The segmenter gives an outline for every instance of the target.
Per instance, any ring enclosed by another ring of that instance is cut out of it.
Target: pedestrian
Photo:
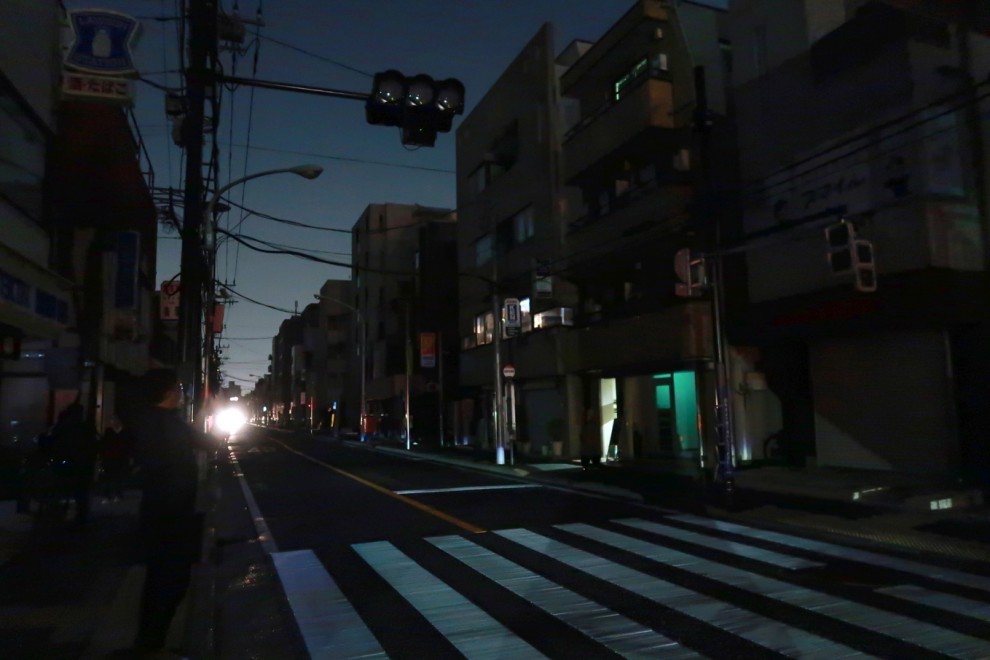
[[[601,441],[600,426],[598,422],[598,417],[595,413],[594,409],[589,407],[585,409],[584,418],[580,432],[580,451],[582,467],[586,469],[592,466],[599,467],[601,460]]]
[[[128,429],[125,428],[117,415],[113,415],[108,426],[105,430],[100,445],[100,459],[102,467],[103,484],[105,497],[117,502],[123,497],[125,484],[130,473],[133,439]]]
[[[84,409],[80,401],[74,401],[59,414],[57,421],[43,441],[42,448],[50,463],[58,496],[74,500],[75,506],[75,514],[73,522],[76,527],[85,525],[89,517],[91,491],[94,479],[99,438],[93,423],[86,419]]]
[[[148,404],[133,419],[134,454],[142,491],[140,510],[140,528],[146,571],[135,647],[143,653],[155,653],[163,651],[171,621],[189,586],[192,566],[199,557],[203,520],[196,510],[198,479],[197,451],[213,452],[218,445],[212,437],[198,430],[181,417],[182,392],[175,372],[167,369],[152,369],[144,376],[143,381]]]

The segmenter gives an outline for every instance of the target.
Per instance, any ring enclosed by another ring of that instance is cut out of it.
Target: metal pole
[[[728,368],[725,352],[724,311],[722,264],[722,256],[718,253],[712,261],[715,268],[712,289],[712,301],[715,342],[716,384],[715,399],[719,448],[718,455],[717,481],[723,485],[725,495],[730,498],[734,489],[734,475],[735,457],[730,400]]]
[[[440,447],[444,447],[444,394],[443,353],[442,332],[438,330],[437,337],[438,365],[438,403],[439,423]]]
[[[366,382],[367,360],[367,337],[365,320],[359,308],[356,312],[361,334],[360,355],[361,368],[360,379],[360,392],[359,437],[362,442],[366,440],[365,432],[366,416]]]
[[[505,456],[503,440],[504,436],[502,427],[503,423],[503,409],[501,359],[500,349],[501,345],[501,313],[500,304],[495,282],[492,282],[492,300],[494,319],[494,401],[493,405],[494,413],[494,423],[496,458],[496,464],[505,465]]]
[[[410,332],[410,313],[411,301],[407,300],[405,306],[405,324],[406,328],[405,337],[405,360],[406,364],[405,375],[404,415],[405,421],[406,447],[407,451],[411,449],[410,397],[411,372],[412,368],[412,346]]]

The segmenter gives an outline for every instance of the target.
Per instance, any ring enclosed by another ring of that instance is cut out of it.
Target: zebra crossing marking
[[[505,558],[462,537],[452,535],[425,539],[435,546],[491,580],[554,616],[568,625],[624,657],[643,657],[647,655],[660,658],[697,658],[702,656],[681,646],[676,642],[644,626],[557,584]]]
[[[931,590],[923,587],[912,585],[898,585],[876,589],[877,593],[888,595],[931,607],[978,619],[984,622],[990,622],[990,604],[966,598]]]
[[[353,549],[382,577],[462,653],[469,658],[545,658],[542,654],[452,588],[416,563],[389,542],[382,541],[353,545]]]
[[[785,655],[826,660],[862,655],[859,651],[808,632],[690,590],[524,529],[512,529],[494,532],[500,536],[585,573],[604,580],[688,616]]]
[[[655,544],[630,537],[582,523],[554,526],[559,529],[633,553],[659,563],[711,579],[853,625],[861,627],[938,652],[947,653],[964,658],[986,658],[990,641],[977,638],[915,619],[779,580]]]
[[[341,658],[383,658],[387,657],[376,639],[311,549],[273,553],[271,556],[310,657],[314,660],[333,660]]]
[[[983,576],[915,561],[815,540],[796,537],[781,533],[747,527],[734,523],[703,518],[689,514],[669,516],[671,519],[715,530],[733,533],[844,559],[852,560],[889,569],[894,569],[928,578],[986,591],[990,591],[990,577]]]
[[[788,555],[729,540],[680,529],[657,523],[639,519],[618,519],[611,522],[649,532],[653,534],[679,540],[767,563],[793,570],[822,567],[822,563]]]

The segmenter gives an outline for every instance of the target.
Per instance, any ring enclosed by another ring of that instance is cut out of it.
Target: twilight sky
[[[466,85],[466,115],[544,22],[554,23],[557,54],[574,39],[596,40],[634,4],[630,0],[315,0],[221,0],[221,6],[230,13],[236,6],[242,17],[253,18],[260,6],[265,24],[256,43],[249,25],[250,50],[233,61],[231,52],[222,57],[225,71],[232,75],[369,93],[373,73],[393,68],[410,75],[424,72],[436,78],[456,77]],[[221,185],[250,173],[308,163],[324,166],[324,174],[313,182],[288,174],[261,178],[230,190],[229,199],[254,211],[326,229],[300,228],[251,215],[242,220],[242,211],[233,207],[220,224],[253,237],[349,265],[350,229],[368,203],[403,203],[452,208],[456,205],[454,131],[439,135],[436,147],[412,150],[400,144],[397,128],[366,125],[362,102],[245,87],[223,90],[219,133]],[[218,249],[218,278],[240,294],[281,311],[241,299],[227,308],[223,376],[249,389],[258,376],[266,373],[271,338],[296,306],[304,308],[326,279],[349,279],[349,269],[282,255],[261,254],[229,241]],[[153,19],[177,17],[178,0],[64,0],[68,9],[109,8],[144,20],[134,49],[141,76],[170,87],[180,88],[177,21]],[[180,201],[184,183],[182,150],[173,144],[162,91],[138,81],[135,113],[155,169],[155,187],[176,189]],[[159,230],[158,281],[169,280],[179,271],[178,234]]]

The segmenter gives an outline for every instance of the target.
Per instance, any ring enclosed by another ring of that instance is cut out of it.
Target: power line
[[[310,152],[252,145],[249,148],[261,151],[298,155],[335,161],[348,162],[422,171],[445,174],[456,174],[455,170],[397,163],[339,156]],[[247,146],[242,144],[227,144],[228,147],[234,147],[243,148]]]
[[[371,78],[373,74],[367,72],[348,65],[338,61],[291,44],[271,37],[265,36],[259,34],[258,37],[288,49],[301,53],[319,60],[358,74]]]

